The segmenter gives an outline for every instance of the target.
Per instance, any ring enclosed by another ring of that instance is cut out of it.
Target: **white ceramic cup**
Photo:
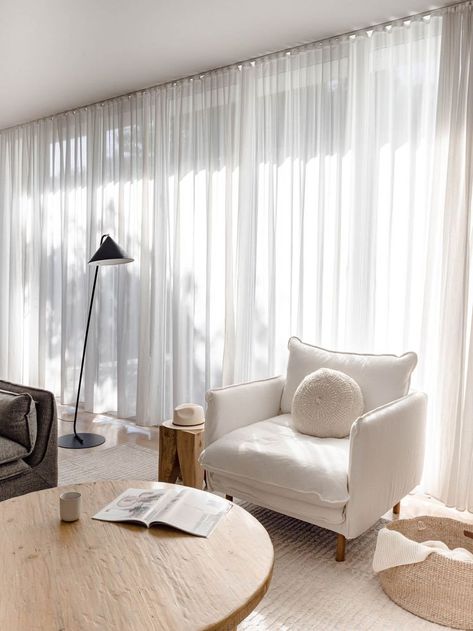
[[[81,493],[77,492],[65,492],[60,495],[60,517],[62,521],[69,522],[77,521],[80,517],[81,505]]]

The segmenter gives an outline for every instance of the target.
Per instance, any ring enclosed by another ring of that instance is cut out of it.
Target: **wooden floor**
[[[157,427],[141,427],[133,423],[133,422],[103,414],[93,414],[85,412],[78,412],[77,430],[80,432],[91,432],[100,434],[104,436],[106,440],[104,444],[93,449],[104,449],[123,444],[134,444],[157,450],[159,443],[159,431]],[[74,408],[69,406],[65,406],[58,404],[58,427],[59,435],[70,433],[73,431],[73,424]]]
[[[139,427],[132,422],[103,414],[98,415],[82,412],[78,416],[78,431],[92,432],[102,434],[106,439],[106,443],[94,449],[104,449],[123,444],[137,444],[158,451],[159,439],[159,431],[157,427]],[[473,513],[459,511],[445,506],[440,502],[429,496],[421,493],[415,493],[404,498],[401,504],[400,518],[414,517],[420,515],[434,515],[445,516],[473,523]],[[58,405],[59,429],[59,435],[72,432],[73,407]],[[390,511],[387,515],[391,520],[393,515]]]

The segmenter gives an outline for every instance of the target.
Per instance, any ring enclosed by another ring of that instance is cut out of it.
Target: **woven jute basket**
[[[473,563],[454,560],[434,552],[422,562],[394,567],[381,571],[378,575],[385,593],[398,605],[418,616],[439,624],[459,629],[469,630],[473,629]],[[397,531],[413,541],[420,542],[431,540],[440,540],[447,544],[450,549],[462,547],[473,553],[473,525],[448,518],[423,516],[415,519],[398,520],[389,524],[386,528]]]

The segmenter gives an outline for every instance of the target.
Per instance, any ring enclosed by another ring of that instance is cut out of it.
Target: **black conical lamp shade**
[[[106,236],[102,244],[89,261],[89,264],[102,265],[112,265],[131,263],[134,259],[129,257],[115,241],[110,236]]]

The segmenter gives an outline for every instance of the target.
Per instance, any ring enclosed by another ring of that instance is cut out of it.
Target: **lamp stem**
[[[94,297],[97,281],[99,266],[96,266],[92,291],[90,301],[87,323],[84,343],[81,363],[79,380],[77,394],[74,418],[73,431],[76,439],[83,445],[83,440],[76,431],[76,425],[80,394],[83,372],[87,342],[92,311]]]

